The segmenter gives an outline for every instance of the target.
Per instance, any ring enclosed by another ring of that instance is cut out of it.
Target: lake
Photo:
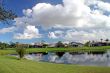
[[[50,52],[46,54],[40,53],[34,53],[25,55],[25,58],[29,60],[39,61],[46,62],[58,63],[69,64],[81,65],[96,66],[109,66],[110,68],[110,51],[105,52],[107,53],[99,54],[93,54],[91,53],[92,54],[88,53],[84,52],[86,53],[82,53],[76,54],[78,53],[72,53],[66,52],[59,56],[57,53]]]

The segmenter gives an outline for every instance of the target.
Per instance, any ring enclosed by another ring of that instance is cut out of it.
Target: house
[[[70,45],[72,47],[82,47],[84,44],[77,42],[71,42]]]
[[[64,47],[68,47],[70,42],[66,41],[64,42],[62,42],[64,46]]]
[[[52,48],[56,47],[56,43],[52,43],[48,44],[49,49],[50,48]]]
[[[43,48],[43,44],[41,43],[34,43],[33,47],[36,48]]]
[[[110,43],[104,42],[91,42],[90,45],[91,47],[96,46],[105,46],[110,45]]]

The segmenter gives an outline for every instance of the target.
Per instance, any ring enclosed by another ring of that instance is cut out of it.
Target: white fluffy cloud
[[[54,39],[58,38],[55,34],[54,32],[49,32],[48,37]]]
[[[110,22],[110,17],[103,14],[104,13],[100,10],[105,10],[109,11],[110,9],[110,3],[106,3],[102,1],[98,0],[92,0],[94,1],[86,0],[70,0],[72,1],[67,0],[63,0],[63,6],[62,4],[54,5],[49,4],[45,3],[40,3],[36,5],[31,9],[23,10],[23,11],[26,16],[30,16],[30,14],[32,19],[33,19],[31,23],[35,25],[36,25],[40,24],[42,27],[47,28],[55,27],[60,26],[67,27],[65,26],[72,28],[70,27],[80,28],[89,27],[94,28],[99,26],[103,26],[107,27]],[[93,5],[99,8],[96,9],[94,10],[91,10],[90,5]],[[89,6],[88,4],[89,2]],[[99,22],[100,21],[102,22]]]
[[[41,37],[41,34],[39,34],[39,30],[36,28],[34,27],[36,26],[28,25],[24,30],[24,32],[22,33],[18,33],[14,35],[14,38],[17,39],[26,39],[39,38]]]
[[[97,1],[97,5],[99,9],[110,12],[110,3],[99,1]]]
[[[65,33],[63,31],[58,31],[58,33],[57,33],[57,31],[51,32],[49,33],[49,38],[56,39],[58,38],[64,39],[65,41],[77,41],[77,42],[85,42],[89,40],[92,41],[94,40],[94,41],[99,41],[102,38],[105,39],[109,37],[110,37],[110,34],[108,34],[110,32],[110,30],[92,30],[92,31],[84,31],[82,30],[82,31],[77,31],[77,30],[67,30],[67,31],[65,31]],[[58,35],[57,35],[58,34]]]
[[[57,31],[51,32],[49,32],[48,37],[53,39],[62,38],[63,37],[63,33],[65,32],[58,30]]]
[[[39,3],[35,5],[32,9],[24,9],[23,12],[25,16],[21,17],[15,19],[16,23],[14,24],[18,27],[23,27],[28,26],[29,23],[30,25],[35,26],[41,26],[45,29],[48,29],[53,27],[55,28],[59,28],[63,29],[68,28],[69,30],[70,31],[63,32],[64,34],[60,33],[62,32],[55,32],[50,31],[48,37],[51,38],[61,38],[62,36],[63,35],[64,37],[64,38],[72,40],[72,39],[75,40],[81,41],[84,40],[90,40],[102,38],[109,38],[110,34],[109,32],[110,26],[110,13],[108,13],[106,16],[105,12],[109,12],[110,12],[110,3],[105,2],[101,0],[63,0],[63,4],[52,5],[48,3]],[[33,36],[33,34],[32,32],[30,33],[29,31],[29,34],[26,31],[25,30],[23,34],[18,34],[19,37],[24,38],[28,38],[28,35],[29,35],[29,39],[30,38],[34,38],[30,35],[32,33]],[[77,29],[75,30],[73,32],[73,29]],[[28,24],[26,24],[24,23],[27,22]],[[25,37],[26,35],[27,37]]]
[[[33,21],[35,21],[42,26],[46,28],[47,26],[47,28],[52,27],[59,25],[74,27],[80,26],[80,24],[79,22],[83,22],[81,24],[83,23],[83,24],[87,23],[85,21],[86,15],[87,17],[90,12],[91,11],[89,7],[85,5],[84,6],[84,1],[82,0],[76,0],[78,1],[74,0],[69,1],[67,0],[63,0],[64,6],[60,4],[56,5],[53,5],[44,3],[40,3],[36,5],[32,8],[32,12],[30,12],[30,9],[24,10],[25,11],[25,15],[32,15]]]
[[[95,31],[95,30],[89,32],[85,31],[78,31],[68,30],[66,33],[65,37],[63,38],[70,41],[77,41],[82,42],[90,40],[92,40],[90,41],[95,40],[96,41],[101,39],[101,38],[105,39],[109,37],[110,37],[110,34],[108,34],[110,31],[110,30],[104,31],[106,30],[99,30]]]
[[[15,27],[6,27],[8,28],[4,28],[0,29],[0,34],[8,33],[9,32],[13,32],[15,29]]]

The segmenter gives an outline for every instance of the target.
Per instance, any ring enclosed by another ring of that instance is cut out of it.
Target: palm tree
[[[109,39],[104,40],[106,41],[106,42],[108,46]]]
[[[100,41],[101,39],[101,44],[103,40],[101,37]]]

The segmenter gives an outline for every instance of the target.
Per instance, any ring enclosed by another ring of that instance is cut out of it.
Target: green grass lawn
[[[110,46],[102,46],[100,47],[81,47],[67,48],[27,48],[26,53],[39,52],[104,52],[108,50],[109,48],[110,50]],[[16,52],[14,48],[10,48],[12,49],[0,50],[0,55],[12,54],[16,54]]]
[[[0,73],[110,73],[110,68],[108,67],[100,67],[86,66],[69,65],[63,64],[57,64],[42,62],[38,62],[27,60],[18,60],[17,58],[8,56],[0,56]]]
[[[97,52],[108,51],[106,50],[110,49],[110,46],[102,46],[100,47],[75,47],[69,48],[71,47],[67,48],[29,48],[28,47],[27,52]]]
[[[38,62],[27,60],[18,60],[17,58],[9,56],[5,56],[2,55],[10,54],[16,54],[16,53],[15,49],[8,49],[4,50],[0,50],[0,55],[1,55],[0,58],[0,73],[110,73],[110,67],[100,67],[96,66],[98,67],[92,66],[79,66],[75,65],[59,64],[52,63],[42,62]],[[100,51],[105,51],[109,49],[110,49],[110,46],[106,46],[102,47],[87,47],[71,48],[29,48],[25,51],[28,53],[37,52],[66,52],[64,51],[71,52],[86,52],[97,51],[95,52]]]

